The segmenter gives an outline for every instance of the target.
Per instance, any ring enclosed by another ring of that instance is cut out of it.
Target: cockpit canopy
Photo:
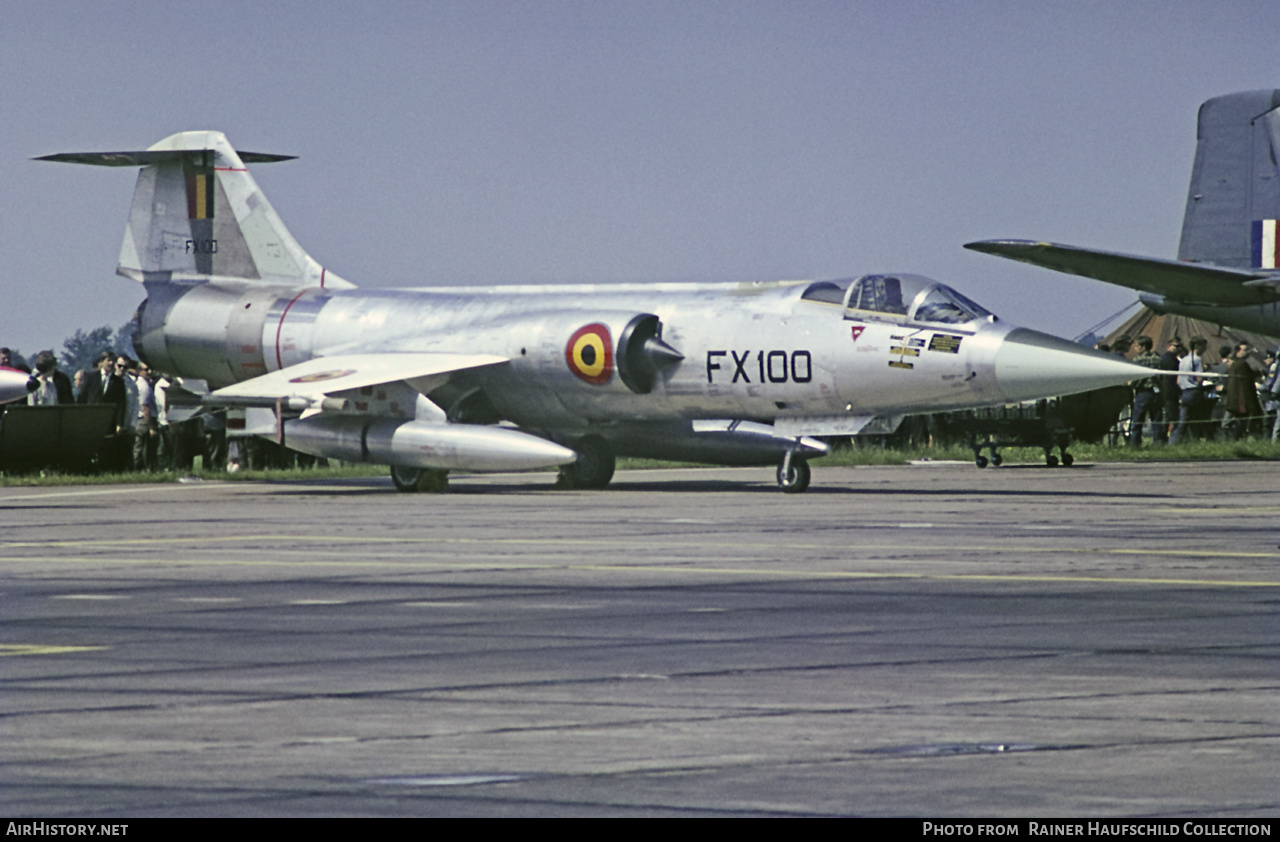
[[[903,274],[888,275],[867,275],[851,280],[815,282],[802,293],[801,299],[844,305],[845,318],[858,319],[920,322],[958,325],[980,320],[995,319],[994,315],[950,287],[923,276]]]

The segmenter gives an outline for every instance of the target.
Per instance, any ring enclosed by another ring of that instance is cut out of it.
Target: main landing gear
[[[1074,458],[1071,454],[1067,453],[1064,446],[1060,448],[1061,455],[1061,464],[1065,467],[1071,467],[1074,463]],[[1055,456],[1046,447],[1045,452],[1046,465],[1049,467],[1056,467],[1059,463],[1059,459]]]
[[[1001,466],[1004,460],[996,450],[996,445],[991,445],[991,460],[983,456],[978,447],[973,448],[973,463],[980,468],[987,467],[988,463],[997,467]],[[1044,465],[1055,469],[1059,464],[1059,458],[1053,455],[1051,447],[1045,447],[1044,452]],[[1070,467],[1075,465],[1075,457],[1066,451],[1066,444],[1062,444],[1058,447],[1062,455],[1062,467]]]
[[[564,489],[600,489],[608,485],[614,475],[616,463],[615,457],[607,442],[599,436],[587,436],[570,445],[578,454],[578,459],[574,462],[560,467],[556,487]]]
[[[1003,462],[1003,458],[997,451],[993,445],[990,450],[991,454],[990,459],[984,456],[975,447],[975,463],[978,468],[985,468],[989,464],[993,465],[997,467],[1001,466]]]
[[[395,487],[398,491],[406,493],[445,493],[448,489],[448,471],[443,469],[418,468],[391,466],[390,471],[392,480]]]

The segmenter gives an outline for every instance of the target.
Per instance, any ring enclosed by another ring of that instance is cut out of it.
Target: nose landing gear
[[[795,457],[794,451],[788,451],[777,471],[777,484],[784,493],[802,493],[809,487],[811,476],[811,470],[807,462],[803,459]]]

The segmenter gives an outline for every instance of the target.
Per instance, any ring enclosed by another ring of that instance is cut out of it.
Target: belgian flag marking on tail
[[[212,219],[214,215],[214,192],[212,180],[213,176],[212,172],[188,172],[186,176],[189,219]]]
[[[604,324],[594,323],[578,329],[570,338],[565,349],[565,358],[570,371],[585,382],[595,385],[604,385],[610,381],[613,371],[613,349],[610,331]]]

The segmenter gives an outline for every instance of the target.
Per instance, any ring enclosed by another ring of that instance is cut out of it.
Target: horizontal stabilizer
[[[168,162],[176,162],[181,163],[192,156],[202,153],[214,153],[218,150],[210,149],[154,150],[110,152],[62,153],[37,157],[33,160],[116,167],[135,166],[146,166]],[[268,163],[295,160],[297,156],[247,152],[237,150],[236,152],[242,163]]]
[[[506,357],[484,354],[416,353],[385,353],[342,355],[316,358],[214,391],[205,402],[214,405],[269,405],[280,399],[297,399],[312,402],[340,392],[383,384],[404,381],[424,395],[446,382],[449,375],[464,370],[505,363]]]
[[[1243,306],[1280,301],[1274,273],[1243,270],[1091,250],[1072,246],[1025,240],[992,240],[965,244],[965,248],[1039,266],[1057,271],[1086,277],[1186,302],[1224,306]]]

